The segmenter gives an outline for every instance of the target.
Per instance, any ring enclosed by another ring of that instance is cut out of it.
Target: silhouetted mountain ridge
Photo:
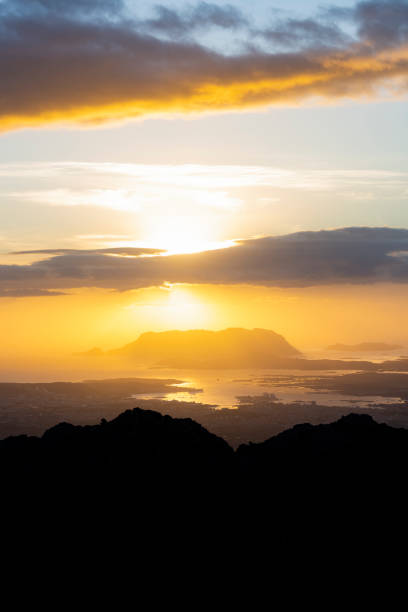
[[[135,408],[122,413],[111,421],[102,420],[100,424],[81,426],[63,422],[47,430],[41,438],[24,436],[9,437],[0,442],[0,461],[3,473],[11,475],[13,479],[17,477],[53,480],[57,474],[59,479],[72,479],[80,481],[92,479],[96,482],[113,480],[142,479],[173,477],[175,473],[180,480],[190,473],[210,473],[224,464],[234,452],[222,438],[210,433],[192,419],[177,419],[152,411]]]
[[[63,422],[46,431],[41,438],[24,436],[11,437],[0,441],[0,464],[4,484],[18,482],[20,486],[75,487],[85,485],[109,491],[113,487],[133,494],[152,487],[186,491],[205,490],[211,493],[220,488],[233,494],[254,487],[260,492],[269,494],[269,486],[273,484],[274,494],[280,488],[294,487],[298,491],[307,486],[327,489],[342,486],[360,486],[359,479],[363,477],[365,486],[381,487],[405,477],[408,458],[408,431],[376,423],[370,416],[351,414],[331,424],[321,425],[301,424],[261,443],[241,445],[236,452],[221,438],[209,432],[191,419],[178,419],[137,408],[126,411],[111,421],[102,420],[99,425],[77,426]]]

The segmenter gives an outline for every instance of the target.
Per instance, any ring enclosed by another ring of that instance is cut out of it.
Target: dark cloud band
[[[28,265],[0,265],[0,295],[5,296],[24,291],[25,287],[42,292],[50,292],[82,287],[96,287],[122,291],[171,283],[275,286],[280,287],[303,287],[340,284],[361,284],[379,282],[408,283],[408,230],[385,228],[348,228],[338,230],[314,232],[304,232],[283,236],[246,240],[230,248],[185,255],[139,257],[117,256],[99,251],[47,251],[40,252],[49,257]]]
[[[0,3],[0,128],[5,129],[57,121],[73,121],[95,123],[144,116],[156,113],[191,113],[246,108],[261,105],[298,102],[313,95],[334,99],[346,96],[374,95],[390,85],[390,91],[405,92],[407,88],[408,64],[408,4],[406,0],[358,2],[353,9],[327,11],[324,17],[303,20],[289,19],[256,29],[236,8],[203,2],[197,3],[187,12],[179,13],[164,6],[158,7],[155,17],[143,20],[125,13],[121,0],[106,0],[96,3],[84,0],[70,2],[43,0],[10,0]],[[211,27],[239,33],[244,45],[241,52],[224,54],[197,42],[196,33]],[[351,20],[356,33],[346,35],[335,20]]]

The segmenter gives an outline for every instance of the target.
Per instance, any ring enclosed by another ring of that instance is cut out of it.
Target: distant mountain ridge
[[[119,348],[105,352],[98,348],[94,348],[89,351],[75,354],[80,357],[97,359],[108,358],[121,358],[145,367],[176,369],[206,369],[210,370],[225,369],[264,369],[303,370],[310,371],[327,370],[396,371],[408,371],[408,358],[402,357],[397,360],[373,361],[359,359],[347,360],[338,356],[334,359],[328,358],[312,359],[306,357],[282,336],[271,330],[259,328],[252,329],[236,328],[230,328],[220,331],[200,330],[149,332],[143,333],[134,341]],[[328,350],[341,352],[348,350],[356,353],[397,350],[401,346],[381,343],[362,343],[357,345],[348,345],[338,344],[329,346]]]
[[[121,356],[165,367],[182,367],[215,368],[266,367],[276,360],[300,356],[300,352],[295,348],[282,336],[270,330],[262,329],[254,329],[231,328],[220,331],[200,330],[153,332],[143,333],[136,341],[110,352],[111,355]]]
[[[335,351],[354,352],[387,351],[391,351],[401,349],[404,347],[396,344],[391,344],[379,342],[362,342],[364,343],[355,344],[351,345],[339,343],[334,344],[327,347],[327,350]]]

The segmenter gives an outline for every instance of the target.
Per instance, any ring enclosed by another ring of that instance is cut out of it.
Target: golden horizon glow
[[[188,329],[196,327],[202,327],[214,325],[214,321],[207,306],[205,297],[199,297],[195,291],[187,286],[181,285],[166,285],[161,291],[160,298],[146,304],[142,302],[136,302],[129,305],[126,309],[140,314],[140,308],[147,308],[156,312],[156,318],[159,325],[165,320],[167,325],[171,328],[184,329]]]
[[[229,327],[266,328],[281,334],[292,344],[301,350],[320,349],[337,342],[381,341],[402,344],[408,340],[401,332],[400,322],[405,316],[408,289],[407,285],[359,287],[319,287],[304,289],[277,289],[261,287],[225,286],[170,285],[162,288],[144,289],[121,293],[102,290],[82,290],[65,296],[17,299],[7,298],[0,300],[0,318],[8,322],[2,331],[3,367],[7,366],[4,357],[9,361],[21,359],[21,363],[33,366],[37,361],[45,359],[65,361],[80,370],[82,362],[73,354],[96,347],[106,350],[117,348],[135,340],[142,333],[149,331],[204,329],[221,330]]]

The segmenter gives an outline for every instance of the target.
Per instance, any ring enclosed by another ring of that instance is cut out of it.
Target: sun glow
[[[217,233],[210,218],[204,218],[193,216],[189,217],[185,216],[176,216],[178,217],[167,218],[157,223],[150,223],[147,232],[150,238],[142,241],[143,246],[164,249],[167,255],[176,254],[184,254],[193,253],[220,248],[224,248],[232,245],[233,241],[218,241],[216,238]]]
[[[143,321],[144,328],[158,330],[179,329],[212,328],[217,323],[214,319],[214,313],[206,293],[198,292],[188,286],[174,285],[167,285],[160,288],[141,290],[137,291],[137,299],[123,308],[128,313],[124,319],[128,328],[132,326],[132,321],[136,318],[139,323]]]

